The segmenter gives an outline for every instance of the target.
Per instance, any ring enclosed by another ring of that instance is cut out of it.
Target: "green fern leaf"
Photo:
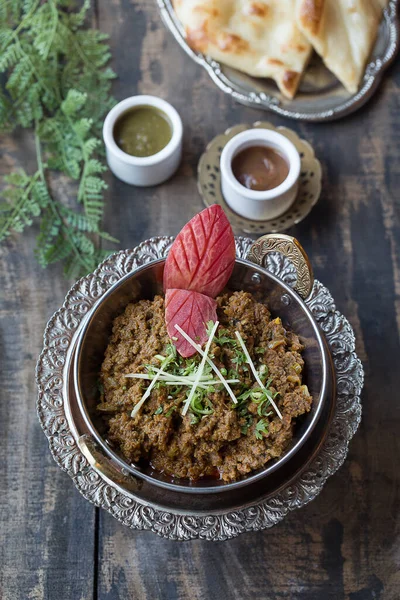
[[[40,265],[44,268],[49,264],[48,255],[50,251],[55,244],[55,239],[59,237],[61,226],[61,220],[54,217],[54,212],[49,208],[42,216],[39,235],[37,237],[37,244],[35,250],[35,255]]]
[[[106,80],[114,79],[118,76],[117,75],[110,67],[106,67],[99,75],[101,79]]]
[[[0,30],[0,47],[3,52],[5,48],[6,48],[13,38],[13,30],[6,26],[1,25]],[[0,22],[4,23],[6,21],[6,17],[4,17],[4,15],[1,11],[4,7],[4,3],[0,2]]]
[[[53,4],[48,2],[42,5],[36,12],[31,22],[31,27],[34,34],[33,46],[40,56],[46,59],[52,47],[57,31],[58,17],[58,13]]]
[[[31,190],[32,197],[36,202],[41,209],[46,208],[51,202],[51,198],[48,191],[47,186],[41,181],[36,181],[32,187],[32,192]]]
[[[55,239],[53,240],[53,244],[43,253],[43,257],[44,265],[46,266],[53,263],[61,261],[68,257],[72,252],[73,248],[70,242],[63,233],[59,233]]]
[[[105,152],[100,140],[103,116],[115,102],[110,93],[110,86],[115,74],[106,64],[110,56],[109,48],[105,41],[108,36],[98,31],[84,27],[84,20],[90,5],[90,0],[83,0],[78,11],[74,0],[0,0],[0,73],[4,74],[0,83],[0,131],[9,131],[19,125],[25,128],[34,126],[38,161],[38,172],[31,177],[22,171],[13,173],[5,179],[7,186],[2,192],[3,200],[0,204],[0,241],[15,231],[21,232],[39,217],[40,225],[35,253],[39,263],[44,267],[53,262],[64,261],[66,275],[76,277],[93,269],[108,252],[96,248],[94,241],[100,238],[114,243],[114,238],[106,232],[99,231],[104,209],[103,193],[107,186],[101,175],[106,169],[101,159]],[[51,171],[61,172],[77,182],[77,200],[82,203],[82,208],[63,205],[49,190],[48,181],[54,182]]]
[[[0,23],[2,24],[7,22],[7,6],[5,2],[0,2]]]
[[[28,57],[22,57],[18,64],[14,67],[13,71],[8,80],[6,87],[12,97],[16,99],[24,94],[30,84],[34,78],[34,75],[31,64]]]
[[[22,52],[18,44],[14,43],[7,48],[0,56],[0,73],[4,72],[8,69],[16,65],[22,57]]]
[[[101,232],[103,231],[99,232],[100,237],[105,240],[115,243],[118,243],[118,240],[106,232]]]
[[[100,173],[107,171],[107,167],[100,162],[99,160],[95,159],[89,159],[86,164],[86,174],[89,175]]]
[[[75,30],[82,26],[85,20],[87,12],[90,7],[90,0],[85,0],[79,12],[68,15],[68,21],[69,27],[73,30]]]
[[[37,200],[32,194],[32,190],[38,179],[39,175],[37,172],[33,177],[28,177],[23,170],[20,170],[5,177],[6,181],[9,185],[2,192],[3,197],[9,205],[9,210],[3,210],[0,219],[0,240],[4,239],[10,235],[11,231],[22,232],[26,226],[30,226],[33,222],[33,218],[39,216],[41,211],[41,207]]]
[[[85,178],[85,193],[89,198],[93,197],[97,198],[103,190],[107,188],[106,182],[98,177],[90,175]]]
[[[77,136],[83,141],[89,132],[91,128],[93,123],[92,119],[84,118],[83,118],[79,120],[74,124],[74,130]]]
[[[90,198],[85,203],[85,211],[87,216],[92,219],[98,221],[101,219],[103,212],[103,201],[98,199]]]
[[[4,181],[8,184],[13,186],[25,188],[30,182],[30,178],[22,168],[16,170],[16,171],[4,176]]]
[[[84,214],[78,213],[64,206],[60,206],[60,212],[66,223],[71,227],[80,231],[85,232],[92,233],[98,231],[98,219],[92,219]]]
[[[80,232],[74,232],[74,240],[78,248],[83,254],[88,255],[94,255],[95,251],[95,247],[93,243],[84,233]]]
[[[62,102],[61,106],[61,110],[66,116],[71,116],[78,112],[86,102],[87,96],[86,94],[79,91],[75,89],[69,89],[66,99]]]
[[[90,138],[85,142],[84,147],[86,154],[90,156],[99,145],[101,141],[95,138]]]
[[[22,6],[23,14],[26,15],[29,13],[34,6],[35,4],[35,0],[23,0]]]
[[[9,2],[10,12],[12,17],[15,21],[19,22],[23,8],[23,2],[20,1],[22,0],[14,0],[11,2]]]

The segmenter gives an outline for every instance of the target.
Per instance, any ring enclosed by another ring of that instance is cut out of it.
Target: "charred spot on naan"
[[[210,41],[212,41],[208,33],[207,21],[204,21],[199,28],[186,28],[186,38],[189,45],[193,50],[203,53],[206,53]]]
[[[305,53],[309,54],[310,51],[308,47],[302,44],[294,43],[288,43],[286,44],[282,44],[280,45],[280,49],[283,54],[288,53],[290,53],[294,51],[300,54]]]
[[[301,23],[310,33],[315,34],[318,32],[322,19],[323,8],[324,4],[324,0],[303,0],[301,5],[299,18]]]
[[[300,75],[297,71],[286,70],[283,75],[281,84],[284,89],[289,96],[289,97],[293,98],[298,86],[300,79]]]
[[[265,18],[267,15],[269,11],[269,6],[261,2],[250,2],[250,4],[245,6],[243,10],[243,13],[248,16],[252,16],[261,17]]]
[[[235,54],[239,54],[243,52],[249,51],[249,45],[247,41],[235,34],[224,32],[220,32],[216,37],[209,34],[207,21],[204,21],[201,26],[195,29],[187,28],[186,33],[187,40],[192,49],[206,54],[210,43],[218,47],[219,51]]]
[[[300,53],[304,53],[309,52],[309,50],[306,46],[299,44],[292,44],[291,47],[295,50]]]
[[[207,6],[199,6],[197,5],[192,9],[194,13],[197,13],[204,14],[211,17],[216,18],[220,16],[220,11],[216,8],[211,7]]]
[[[230,33],[225,32],[221,32],[218,36],[217,41],[218,48],[223,52],[229,52],[239,54],[242,52],[249,50],[249,43],[238,35]]]

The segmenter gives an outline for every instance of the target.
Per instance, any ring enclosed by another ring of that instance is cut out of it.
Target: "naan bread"
[[[195,50],[206,54],[220,62],[256,77],[269,77],[274,79],[281,91],[286,97],[293,98],[312,50],[311,45],[299,30],[295,22],[295,0],[173,0],[175,11],[185,30],[188,43]]]
[[[298,26],[321,57],[326,65],[342,83],[350,93],[356,93],[365,69],[366,62],[372,50],[382,16],[382,10],[387,4],[389,0],[297,0],[296,15]]]

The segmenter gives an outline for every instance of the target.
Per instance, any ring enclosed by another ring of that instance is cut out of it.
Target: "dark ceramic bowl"
[[[207,478],[194,482],[184,479],[174,479],[151,468],[127,463],[105,439],[102,419],[96,412],[96,406],[99,400],[97,381],[115,317],[122,313],[128,303],[144,299],[152,299],[155,294],[161,293],[165,258],[142,266],[115,283],[99,300],[88,315],[79,337],[74,362],[74,385],[80,410],[93,438],[92,442],[97,445],[96,464],[100,471],[99,456],[105,455],[108,467],[115,468],[121,472],[171,490],[192,493],[208,493],[226,491],[246,485],[267,476],[281,467],[297,452],[309,437],[321,414],[323,407],[333,396],[333,366],[326,342],[308,307],[298,293],[262,267],[246,260],[237,260],[227,287],[233,291],[242,290],[253,293],[257,298],[266,302],[273,316],[281,317],[283,324],[298,334],[305,347],[303,354],[305,365],[303,380],[307,385],[313,398],[312,410],[297,421],[291,443],[286,452],[276,460],[268,462],[265,467],[251,473],[239,480],[229,483]],[[292,237],[271,235],[262,237],[251,248],[248,258],[262,265],[267,253],[273,251],[281,252],[291,259],[297,270],[297,290],[304,296],[310,292],[313,283],[311,269],[303,250]]]

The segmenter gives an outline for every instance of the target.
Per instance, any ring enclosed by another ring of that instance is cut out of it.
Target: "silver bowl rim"
[[[166,258],[161,258],[142,265],[128,273],[116,282],[97,300],[87,315],[79,335],[75,349],[73,370],[74,386],[78,406],[85,423],[91,434],[106,454],[118,465],[120,469],[151,484],[176,492],[202,494],[219,493],[246,486],[259,480],[275,471],[292,458],[297,451],[302,447],[315,427],[327,398],[329,352],[318,325],[309,309],[301,297],[287,284],[264,268],[247,260],[236,258],[235,262],[251,268],[265,276],[269,277],[275,283],[283,288],[285,293],[289,294],[292,299],[299,304],[311,323],[319,348],[322,360],[322,385],[319,395],[320,401],[314,414],[306,430],[295,444],[284,454],[271,464],[252,475],[234,482],[212,486],[205,486],[199,487],[163,481],[142,472],[133,465],[126,462],[109,446],[95,428],[86,407],[80,390],[79,375],[81,352],[87,331],[95,316],[98,309],[118,287],[122,286],[127,280],[143,271],[154,267],[165,262]]]

